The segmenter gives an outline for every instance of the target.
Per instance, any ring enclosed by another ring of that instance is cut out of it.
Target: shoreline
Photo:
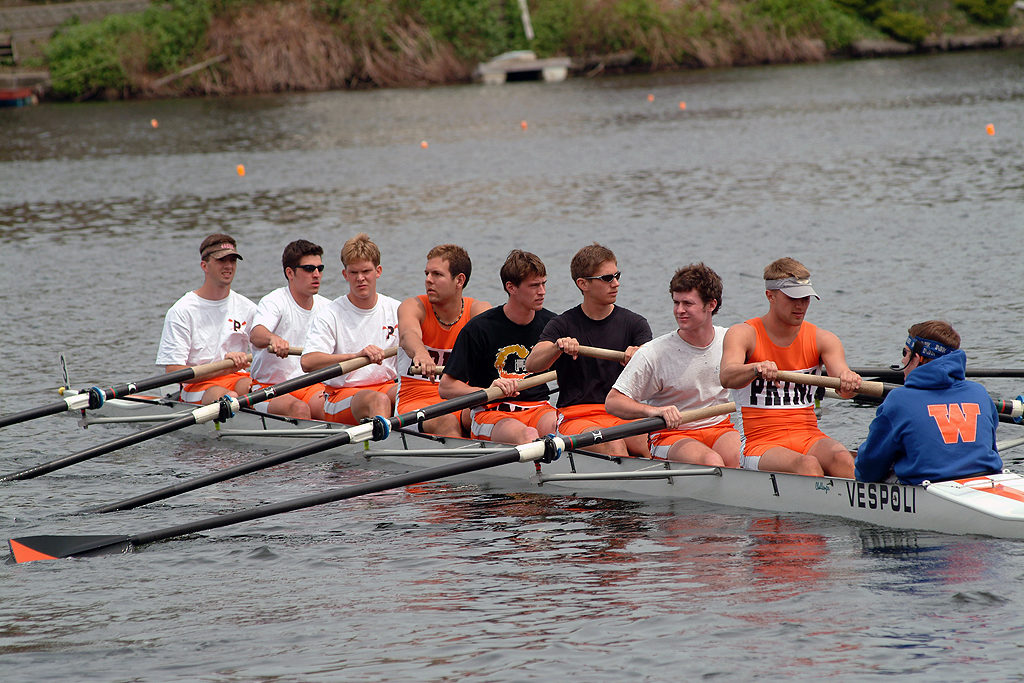
[[[890,58],[945,53],[1019,49],[1024,47],[1024,31],[1016,28],[1001,33],[981,36],[947,36],[927,41],[917,46],[886,39],[865,39],[854,42],[849,48],[827,54],[821,59],[764,61],[737,64],[723,68],[732,68],[852,60]],[[672,66],[653,68],[644,64],[638,64],[632,51],[604,55],[594,55],[570,61],[569,72],[571,78],[594,78],[604,74],[608,75],[692,71],[724,67]],[[33,89],[40,103],[69,101],[65,98],[53,97],[49,88],[50,80],[49,71],[40,67],[0,67],[0,91],[28,87]],[[196,97],[223,97],[268,94],[257,90],[195,95],[182,92],[150,93],[121,98],[127,100],[166,99]],[[353,88],[302,89],[296,88],[279,92],[323,92]],[[465,84],[471,81],[464,78],[422,87],[434,87]],[[386,89],[387,85],[382,87],[365,89]],[[207,61],[224,61],[220,59]]]
[[[471,83],[476,65],[466,54],[456,55],[452,44],[433,40],[422,26],[409,28],[401,37],[420,46],[393,53],[357,53],[338,32],[305,9],[287,15],[258,10],[244,10],[235,17],[213,17],[203,42],[168,69],[142,68],[137,55],[132,67],[122,62],[123,77],[117,84],[87,85],[89,72],[110,63],[83,61],[70,74],[63,62],[48,70],[43,53],[56,28],[20,27],[33,35],[31,58],[15,49],[17,29],[0,35],[0,54],[6,37],[13,56],[0,63],[0,91],[30,88],[40,101],[135,100],[406,87],[428,87]],[[674,44],[674,51],[652,51],[650,36],[621,51],[601,54],[602,44],[557,44],[553,52],[566,54],[577,50],[587,56],[569,57],[569,76],[592,78],[604,74],[657,73],[712,68],[809,63],[968,51],[1024,48],[1024,12],[1012,9],[1007,27],[958,27],[969,32],[930,36],[913,43],[882,36],[852,37],[830,45],[810,32],[774,34],[761,27],[739,34],[730,33],[728,27]],[[147,4],[144,0],[112,0],[41,4],[32,9],[14,0],[0,2],[0,25],[12,9],[24,20],[32,14],[50,16],[49,22],[79,7],[112,15]],[[68,76],[82,83],[68,90]],[[278,9],[297,6],[281,2]],[[739,26],[735,15],[731,29]]]

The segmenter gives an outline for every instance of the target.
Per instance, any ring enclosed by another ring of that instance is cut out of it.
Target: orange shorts
[[[235,388],[240,381],[244,379],[250,379],[249,373],[245,371],[239,371],[206,379],[191,383],[182,384],[180,395],[182,401],[194,403],[200,402],[205,391],[215,386],[225,388],[231,391],[235,391]]]
[[[527,426],[536,428],[541,419],[555,409],[548,401],[527,401],[525,402],[504,402],[483,408],[478,408],[471,411],[471,436],[477,439],[489,441],[494,425],[503,420],[511,418],[521,422]]]
[[[754,457],[759,457],[771,448],[781,446],[805,455],[811,447],[820,440],[830,438],[817,428],[802,427],[798,429],[772,430],[759,430],[753,439],[750,433],[746,431],[746,441],[743,451],[743,456]]]
[[[438,383],[419,381],[408,382],[408,378],[403,377],[399,387],[396,403],[396,415],[414,411],[429,406],[434,405],[442,401],[438,389]]]
[[[358,422],[351,411],[351,403],[354,396],[361,391],[368,390],[386,393],[394,386],[396,382],[384,382],[384,383],[350,387],[337,388],[328,386],[326,392],[324,411],[328,421],[350,425],[354,425]]]
[[[316,383],[311,386],[293,391],[285,395],[293,397],[307,404],[319,396],[327,392],[329,387],[322,383]],[[253,382],[251,391],[260,391],[274,385],[269,385]],[[269,401],[265,401],[256,405],[256,410],[262,412],[266,412]]]
[[[663,430],[649,433],[648,443],[653,457],[667,459],[669,451],[674,444],[684,439],[693,439],[712,449],[719,438],[730,432],[738,432],[729,417],[720,423],[703,428],[684,430]]]
[[[601,429],[623,424],[628,421],[609,414],[605,409],[603,404],[579,404],[568,406],[558,409],[557,426],[557,433],[561,436],[573,435],[597,429]]]

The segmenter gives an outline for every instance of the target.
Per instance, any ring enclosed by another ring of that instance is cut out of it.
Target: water
[[[65,352],[74,387],[149,377],[165,308],[200,281],[197,245],[211,231],[233,233],[244,256],[235,288],[255,299],[283,282],[278,261],[284,244],[301,236],[325,245],[325,294],[343,293],[337,254],[344,239],[366,230],[384,250],[382,291],[400,298],[421,292],[424,252],[439,241],[461,242],[474,258],[470,295],[501,302],[497,268],[514,246],[538,252],[550,268],[549,307],[560,312],[578,302],[567,265],[577,248],[596,239],[616,250],[624,277],[620,303],[647,316],[657,334],[672,329],[666,283],[677,266],[703,259],[726,281],[720,325],[763,313],[762,267],[779,256],[793,255],[810,266],[820,295],[808,317],[841,336],[853,366],[895,363],[908,324],[936,316],[953,321],[975,366],[1020,367],[1019,241],[1024,233],[1024,53],[1008,52],[652,75],[543,84],[38,107],[2,112],[0,129],[0,313],[6,338],[0,413],[50,403],[60,379],[58,355]],[[525,680],[575,675],[585,680],[784,677],[857,679],[885,675],[974,680],[1019,678],[1023,547],[1019,542],[887,530],[806,515],[773,515],[687,502],[629,501],[506,493],[456,481],[427,484],[155,544],[130,555],[5,566],[0,572],[0,675],[5,681],[88,677],[103,680]],[[39,478],[4,485],[0,516],[3,538],[40,533],[135,533],[366,480],[380,474],[320,456],[124,513],[91,518],[74,512],[249,459],[253,452],[166,437]],[[52,417],[0,430],[5,471],[14,471],[132,431],[124,426],[78,431],[69,417]],[[873,411],[832,402],[821,419],[826,431],[852,446],[862,439]],[[985,382],[997,398],[1021,393],[1014,379]],[[1015,426],[1002,426],[999,438],[1020,436]]]

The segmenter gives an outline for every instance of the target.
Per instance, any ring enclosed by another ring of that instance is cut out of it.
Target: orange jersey
[[[425,316],[421,326],[422,340],[428,352],[436,365],[444,365],[453,347],[458,334],[469,320],[475,300],[470,297],[463,297],[462,315],[450,329],[440,324],[426,295],[417,296],[425,310]],[[402,349],[399,353],[398,367],[399,371],[397,400],[401,408],[398,412],[406,412],[440,401],[437,390],[437,384],[421,377],[412,377],[408,373],[412,361]],[[415,406],[409,406],[410,402],[415,402]]]
[[[817,421],[813,409],[815,387],[785,382],[769,383],[757,377],[746,387],[736,390],[737,402],[741,407],[744,431],[748,443],[760,440],[760,431],[779,429],[789,431],[803,427],[817,430]],[[756,336],[755,348],[745,361],[749,363],[772,360],[780,370],[820,375],[822,370],[819,352],[816,341],[817,327],[811,323],[803,322],[796,338],[790,345],[784,347],[774,344],[769,337],[760,317],[745,321],[754,329]]]

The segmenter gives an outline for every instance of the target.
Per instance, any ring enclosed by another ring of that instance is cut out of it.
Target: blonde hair
[[[381,261],[381,256],[379,248],[369,237],[366,233],[360,233],[344,243],[341,253],[341,259],[343,266],[348,267],[348,265],[357,261],[369,261],[375,266],[379,266]]]
[[[772,262],[765,267],[763,276],[765,280],[773,280],[784,279],[788,277],[803,279],[810,277],[810,271],[800,262],[790,257],[784,257]]]

